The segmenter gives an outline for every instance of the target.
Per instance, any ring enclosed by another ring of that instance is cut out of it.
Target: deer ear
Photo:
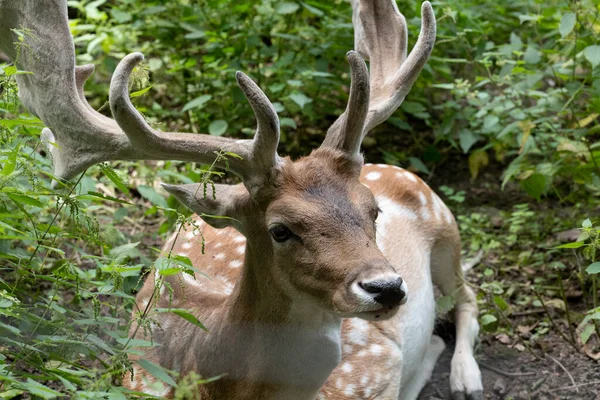
[[[209,185],[205,188],[203,184],[170,185],[162,183],[163,187],[186,207],[200,216],[206,222],[210,225],[218,229],[228,227],[233,227],[239,230],[240,228],[239,216],[244,214],[246,208],[251,202],[249,193],[243,184],[233,185],[225,185],[221,184]]]

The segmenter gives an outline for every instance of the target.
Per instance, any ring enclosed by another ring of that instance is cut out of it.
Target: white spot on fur
[[[339,389],[341,389],[343,385],[343,382],[341,378],[338,378],[336,381],[336,387]]]
[[[426,221],[428,220],[430,216],[429,209],[426,207],[422,207],[421,210],[421,216],[424,221]]]
[[[227,281],[224,285],[224,289],[223,290],[226,295],[230,295],[232,292],[234,288],[234,286],[232,283],[228,282]]]
[[[188,250],[192,248],[192,243],[187,242],[182,245],[182,248]]]
[[[355,393],[355,385],[351,384],[347,386],[344,392],[345,395],[349,396],[353,396]]]
[[[214,259],[219,260],[225,259],[226,255],[223,253],[219,253],[214,256]]]
[[[184,257],[188,257],[189,253],[185,252],[180,252],[177,254]]]
[[[377,219],[378,226],[383,227],[389,222],[391,222],[399,218],[403,218],[411,220],[417,220],[417,214],[412,210],[404,206],[397,203],[386,197],[382,196],[377,196],[377,202],[382,211]]]
[[[234,260],[230,262],[229,265],[230,268],[238,268],[242,266],[242,261],[238,260]]]
[[[419,192],[419,198],[422,206],[423,204],[423,206],[427,205],[428,201],[426,196],[424,192]]]
[[[368,375],[363,375],[360,381],[360,383],[363,387],[366,386],[369,380],[369,379]]]
[[[370,352],[374,355],[376,355],[376,356],[381,354],[383,350],[383,348],[381,345],[377,344],[373,344],[370,348]]]
[[[351,328],[347,333],[348,341],[354,344],[361,345],[365,345],[367,342],[367,337],[369,326],[367,321],[358,318],[354,318],[351,321],[352,330]]]
[[[417,183],[417,179],[414,174],[411,173],[407,171],[406,170],[405,175],[406,177],[413,182]]]
[[[195,236],[193,232],[193,231],[191,232],[187,232],[185,236],[187,240],[188,239],[193,239]]]
[[[353,371],[353,367],[351,363],[346,362],[339,368],[345,373],[349,373]]]
[[[246,239],[243,235],[239,235],[235,237],[234,236],[233,241],[237,243],[241,243],[246,241]]]
[[[389,165],[385,164],[378,164],[376,165],[380,168],[386,168],[390,167]]]
[[[182,275],[185,282],[189,283],[196,286],[201,286],[203,285],[194,278],[196,277],[186,273],[183,273]]]
[[[221,229],[216,231],[216,235],[220,236],[226,233],[225,230]]]
[[[364,393],[365,397],[370,398],[372,390],[372,387],[368,387],[364,389]]]
[[[369,172],[365,177],[365,179],[373,181],[373,180],[377,180],[380,179],[381,175],[382,175],[381,172],[375,171],[371,171],[373,172]]]
[[[214,245],[215,248],[219,248],[222,247],[223,243],[221,242],[219,242]]]
[[[444,207],[444,218],[445,220],[449,225],[452,221],[453,217],[450,211],[447,207]]]
[[[241,245],[243,246],[239,246],[236,250],[237,253],[241,255],[245,253],[245,245]]]

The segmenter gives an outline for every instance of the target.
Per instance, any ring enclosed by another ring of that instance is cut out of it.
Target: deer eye
[[[269,230],[275,241],[279,242],[280,243],[286,241],[291,238],[293,234],[285,225],[281,224],[277,224],[272,226]]]

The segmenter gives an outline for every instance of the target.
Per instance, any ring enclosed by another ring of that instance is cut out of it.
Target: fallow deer
[[[345,112],[331,126],[321,147],[299,160],[278,157],[279,119],[270,101],[252,80],[239,71],[236,77],[255,114],[258,124],[253,140],[240,140],[204,135],[159,132],[150,127],[129,101],[128,81],[133,68],[144,59],[140,53],[129,54],[119,64],[111,80],[109,100],[114,121],[92,109],[83,95],[83,84],[93,71],[93,65],[75,66],[74,47],[67,23],[66,0],[0,0],[0,48],[22,69],[34,74],[16,76],[23,104],[48,126],[41,135],[49,144],[57,178],[69,179],[99,161],[163,159],[212,163],[218,150],[239,154],[228,162],[229,169],[242,179],[241,185],[216,185],[216,198],[204,197],[198,185],[164,185],[165,189],[205,220],[197,219],[207,245],[204,255],[192,230],[172,238],[163,250],[188,256],[197,269],[212,277],[182,275],[165,278],[173,290],[172,296],[161,295],[152,306],[186,308],[203,322],[209,333],[172,314],[153,314],[152,340],[159,345],[146,350],[143,357],[183,376],[193,371],[205,378],[223,376],[198,388],[203,399],[415,399],[429,378],[445,343],[433,333],[435,315],[434,286],[455,298],[456,346],[451,367],[450,384],[454,399],[483,399],[480,373],[472,351],[478,332],[476,298],[464,281],[460,260],[460,240],[455,219],[439,197],[417,176],[396,166],[363,164],[359,146],[367,132],[387,119],[401,104],[425,64],[434,45],[436,25],[430,2],[423,3],[421,33],[413,51],[407,56],[407,23],[393,0],[352,0],[356,52],[347,53],[351,69],[350,98]],[[155,379],[135,363],[134,374],[125,376],[124,386],[166,398],[173,396],[171,386],[158,391],[148,386]],[[136,298],[137,308],[147,308],[155,288],[155,276],[149,276]],[[30,30],[25,45],[15,50],[15,28]],[[141,338],[145,330],[132,327]],[[363,58],[370,61],[370,75]]]

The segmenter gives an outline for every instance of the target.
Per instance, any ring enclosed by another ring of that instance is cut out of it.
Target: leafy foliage
[[[463,190],[440,188],[455,208],[467,252],[484,251],[488,260],[477,272],[480,282],[481,325],[485,331],[514,333],[513,312],[518,308],[547,309],[547,319],[531,329],[530,344],[554,327],[579,348],[598,336],[597,274],[598,222],[584,222],[579,240],[556,250],[549,233],[569,225],[596,204],[600,189],[600,122],[600,85],[599,6],[590,0],[577,2],[512,0],[502,2],[443,0],[435,3],[439,35],[432,58],[398,113],[364,141],[367,157],[405,166],[430,176],[457,156],[476,184],[496,168],[503,171],[502,188],[514,190],[514,182],[539,205],[520,198],[499,216],[468,208],[474,199]],[[145,274],[157,272],[160,277],[193,271],[189,258],[151,254],[167,232],[192,222],[157,185],[156,181],[201,182],[227,178],[206,166],[182,165],[174,162],[105,164],[93,167],[73,182],[51,189],[52,168],[38,137],[44,124],[19,107],[14,76],[28,73],[3,64],[0,79],[0,319],[0,397],[119,399],[140,396],[117,385],[130,367],[127,357],[134,346],[155,344],[132,341],[128,332],[134,293]],[[320,143],[329,124],[342,112],[347,100],[348,68],[343,54],[353,47],[349,4],[341,0],[276,1],[244,2],[208,0],[141,1],[129,0],[69,0],[78,64],[93,62],[98,72],[85,87],[93,107],[105,113],[109,79],[117,63],[127,52],[140,51],[146,55],[146,70],[135,75],[131,96],[150,122],[165,129],[244,137],[254,133],[255,120],[234,79],[235,70],[242,70],[254,78],[273,100],[282,122],[282,153],[302,155]],[[564,286],[575,281],[586,295],[586,310],[569,311]],[[411,44],[417,38],[419,2],[404,2],[399,6],[407,18]],[[177,398],[194,398],[196,384],[212,377],[187,376],[178,381]],[[163,384],[172,386],[175,376],[148,361],[144,367]],[[564,219],[539,212],[540,207],[551,210],[557,204],[573,204],[576,211]],[[567,328],[552,325],[556,309],[569,315]],[[148,327],[152,301],[145,310],[137,310],[139,326]],[[200,326],[202,322],[184,310],[163,309]],[[455,303],[450,295],[438,302],[440,313],[450,310]],[[578,251],[588,260],[580,266],[571,252]],[[19,30],[19,47],[28,33]],[[154,293],[159,294],[163,284],[160,278]],[[520,276],[528,277],[522,290]]]

